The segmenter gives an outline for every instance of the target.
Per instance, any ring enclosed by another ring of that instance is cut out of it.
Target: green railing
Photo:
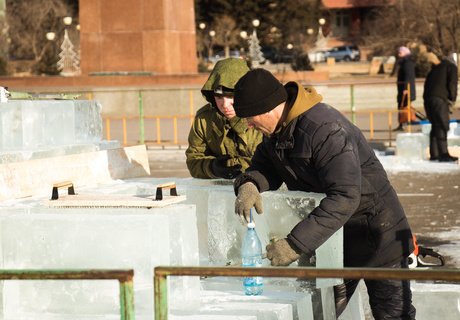
[[[135,320],[134,305],[133,276],[134,272],[132,269],[126,270],[105,270],[99,269],[97,270],[0,270],[0,280],[118,280],[120,290],[119,294],[120,298],[120,320]]]
[[[298,267],[294,268],[280,267],[245,268],[243,267],[202,267],[180,266],[159,266],[154,269],[154,284],[155,320],[168,320],[168,307],[167,276],[205,276],[212,277],[216,276],[235,277],[249,277],[253,276],[272,277],[318,278],[357,279],[386,280],[438,280],[454,282],[460,282],[460,269],[444,269],[430,270],[408,269],[378,268],[355,268],[333,269],[324,269],[309,267]]]

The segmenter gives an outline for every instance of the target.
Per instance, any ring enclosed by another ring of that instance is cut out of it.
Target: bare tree
[[[432,51],[439,54],[446,55],[453,52],[458,52],[459,48],[460,34],[460,0],[452,0],[448,1],[438,0],[400,0],[392,5],[388,5],[375,10],[373,16],[364,23],[365,34],[363,38],[365,44],[371,48],[377,54],[385,54],[394,53],[396,46],[405,45],[412,43],[425,45]]]
[[[7,34],[8,30],[5,18],[3,15],[0,15],[0,75],[5,75],[8,73],[7,70],[7,53],[8,43],[9,39]]]
[[[220,45],[224,47],[224,51],[225,57],[230,57],[230,48],[239,45],[239,34],[240,30],[237,27],[235,20],[231,16],[227,15],[220,15],[215,18],[213,26],[216,32],[215,39],[215,44]]]
[[[46,37],[47,32],[53,32],[58,36],[56,40],[59,40],[59,35],[63,33],[63,29],[62,18],[70,14],[71,10],[64,0],[36,0],[32,1],[22,0],[7,0],[6,4],[7,18],[9,29],[9,39],[10,37],[9,52],[11,57],[17,59],[29,59],[33,60],[37,63],[42,60],[49,50],[51,46],[56,46],[56,44],[50,42]]]

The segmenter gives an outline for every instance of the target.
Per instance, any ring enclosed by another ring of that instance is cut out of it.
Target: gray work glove
[[[238,188],[238,193],[237,197],[235,201],[235,213],[239,215],[243,224],[250,222],[250,208],[255,207],[257,214],[263,214],[262,200],[259,191],[257,187],[254,183],[250,182],[246,182]]]
[[[285,239],[273,240],[266,246],[266,251],[267,257],[271,262],[271,266],[288,266],[293,262],[299,259],[301,251],[289,240],[286,237]]]
[[[239,164],[232,166],[227,166],[227,160],[231,157],[227,156],[222,156],[224,157],[219,157],[213,160],[212,162],[211,169],[213,173],[216,177],[227,179],[232,179],[242,173],[241,168],[242,170],[242,166]]]

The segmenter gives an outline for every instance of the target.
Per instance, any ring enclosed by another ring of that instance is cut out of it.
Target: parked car
[[[297,53],[293,50],[285,49],[281,49],[279,50],[273,47],[267,46],[261,47],[261,51],[265,59],[266,60],[261,63],[275,63],[273,64],[280,63],[291,63],[294,61],[296,54]]]
[[[337,61],[359,61],[360,59],[360,52],[357,46],[351,45],[343,45],[345,46],[340,46],[334,47],[329,50],[325,51],[324,55],[326,59],[329,58],[334,58],[336,62]]]
[[[317,50],[319,51],[310,51],[308,54],[309,58],[312,63],[317,63],[326,61],[325,54],[325,52],[321,50]]]

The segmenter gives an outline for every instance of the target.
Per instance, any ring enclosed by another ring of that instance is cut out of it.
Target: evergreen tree
[[[74,46],[70,40],[67,30],[65,30],[63,42],[61,46],[61,51],[59,54],[60,59],[57,63],[58,69],[62,75],[71,75],[75,74],[78,70],[78,58],[77,54],[74,50]]]
[[[263,62],[264,59],[259,42],[256,31],[254,30],[249,40],[249,56],[252,68],[257,68],[259,65],[259,63]]]

